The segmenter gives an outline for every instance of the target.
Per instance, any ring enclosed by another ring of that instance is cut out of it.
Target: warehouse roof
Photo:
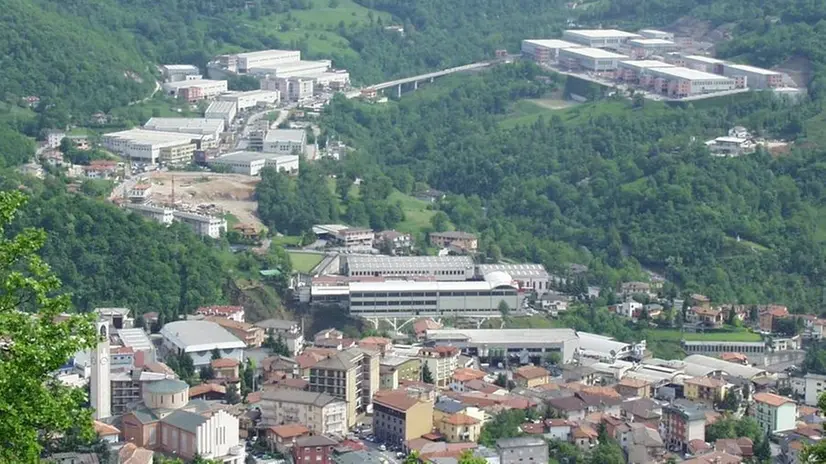
[[[597,334],[582,332],[577,333],[580,343],[580,350],[589,351],[597,353],[608,354],[612,353],[617,354],[621,352],[630,350],[632,348],[630,344],[617,341],[613,338]]]
[[[490,281],[424,281],[402,280],[393,280],[381,282],[353,282],[349,283],[349,288],[350,292],[383,292],[396,291],[400,292],[421,291],[441,292],[450,291],[484,291],[493,289],[502,286],[508,286],[516,288],[512,283],[512,279],[504,279],[502,275],[495,279]]]
[[[730,80],[732,79],[720,75],[682,67],[673,67],[669,68],[658,68],[652,69],[652,73],[665,77],[670,77],[689,80],[718,80],[716,81],[725,80]]]
[[[213,112],[224,113],[228,113],[236,109],[236,102],[230,101],[218,100],[210,103],[205,112],[205,115]]]
[[[591,38],[608,38],[619,37],[623,38],[640,37],[640,35],[638,34],[615,29],[582,29],[580,30],[566,30],[565,34],[577,35],[582,37]]]
[[[683,58],[695,61],[702,62],[709,64],[722,64],[726,63],[726,61],[711,57],[699,55],[687,55]]]
[[[227,81],[220,80],[200,79],[195,80],[188,80],[172,82],[168,82],[163,84],[164,88],[169,89],[177,89],[193,87],[210,86],[214,85],[219,84]]]
[[[577,333],[572,329],[563,328],[559,329],[505,329],[501,330],[495,329],[437,329],[427,330],[426,338],[431,341],[465,341],[477,344],[494,344],[539,343],[555,343],[577,340]]]
[[[214,322],[193,320],[177,321],[166,324],[161,331],[163,337],[179,348],[187,352],[193,352],[210,350],[214,348],[225,349],[245,348],[246,344],[237,338],[228,331]]]
[[[675,42],[670,40],[655,38],[644,38],[640,39],[632,39],[628,42],[635,45],[659,45],[676,46]]]
[[[567,48],[582,48],[583,45],[567,41],[556,39],[527,39],[522,42],[533,44],[540,47],[556,49]]]
[[[254,152],[240,151],[227,154],[211,160],[211,162],[236,162],[247,163],[257,161],[265,161],[267,158],[266,154],[259,152]]]
[[[269,50],[264,50],[249,52],[245,52],[236,54],[237,57],[244,58],[263,57],[270,56],[274,57],[287,55],[295,53],[300,51],[293,50],[289,50],[267,49]]]
[[[597,48],[585,47],[580,48],[562,49],[564,53],[595,59],[628,59],[627,55],[620,54]]]
[[[385,271],[420,270],[429,270],[433,271],[440,270],[471,269],[475,266],[472,258],[467,256],[400,256],[396,257],[386,256],[379,256],[357,255],[347,257],[347,265],[351,271],[368,271],[381,272]]]
[[[672,68],[676,65],[657,60],[626,60],[619,62],[619,66],[622,67],[634,69],[666,68]]]
[[[292,142],[302,142],[306,140],[306,132],[301,129],[275,129],[267,132],[264,141],[269,142],[287,141]]]
[[[683,360],[688,365],[692,364],[716,370],[721,370],[733,376],[749,379],[765,374],[765,370],[730,362],[707,356],[701,355],[690,355]]]
[[[228,100],[240,98],[250,98],[267,96],[268,97],[279,92],[273,90],[251,90],[247,91],[230,91],[222,93],[218,98],[221,100]]]
[[[162,69],[163,68],[169,71],[188,71],[193,70],[198,71],[198,67],[193,65],[185,64],[169,64],[167,65],[162,65]]]
[[[120,329],[116,332],[126,347],[131,347],[135,350],[150,350],[154,347],[143,329],[137,328],[131,329]]]
[[[484,276],[497,271],[505,272],[515,279],[526,278],[548,278],[549,274],[543,265],[539,264],[482,264],[477,267],[479,274]]]
[[[192,134],[186,134],[165,132],[156,130],[136,129],[138,128],[116,132],[103,134],[103,138],[115,138],[127,140],[137,143],[168,144],[184,144],[191,143],[192,138]]]
[[[144,129],[164,131],[189,132],[208,134],[223,131],[225,126],[223,119],[191,118],[176,118],[152,117],[144,125]]]
[[[780,73],[770,70],[762,68],[752,66],[748,65],[736,64],[728,64],[727,67],[728,68],[739,70],[747,72],[769,76],[774,75],[779,75]]]

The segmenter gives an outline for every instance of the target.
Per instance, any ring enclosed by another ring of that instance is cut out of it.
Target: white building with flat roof
[[[427,330],[425,344],[432,346],[454,346],[458,348],[465,354],[471,356],[487,357],[495,353],[506,353],[511,356],[519,356],[526,353],[530,356],[544,358],[546,353],[556,352],[561,355],[563,363],[570,363],[579,349],[580,341],[576,331],[567,328],[555,329],[435,329]]]
[[[459,282],[433,281],[396,281],[390,280],[382,282],[350,282],[348,286],[350,315],[360,317],[371,318],[448,317],[472,317],[476,316],[493,317],[502,316],[499,307],[503,301],[510,308],[518,308],[520,300],[516,286],[510,276],[501,272],[502,276],[485,281],[463,281]]]
[[[639,31],[638,30],[638,34],[646,38],[658,39],[662,39],[672,41],[674,41],[674,34],[672,33],[654,29],[643,29]]]
[[[162,73],[166,82],[174,82],[186,80],[188,76],[200,76],[201,72],[197,66],[185,64],[170,64],[161,66]]]
[[[192,159],[196,146],[193,142],[193,134],[179,133],[140,129],[132,129],[123,131],[104,134],[101,139],[102,145],[109,150],[134,160],[155,164],[160,161],[172,164],[184,164]]]
[[[595,72],[610,72],[616,70],[619,61],[629,59],[627,55],[612,52],[598,48],[583,47],[581,48],[568,48],[559,50],[559,60],[562,65],[571,69],[582,69]]]
[[[643,38],[641,35],[624,31],[613,29],[582,29],[580,30],[567,30],[563,32],[563,39],[590,47],[597,48],[614,48],[618,47],[631,39]]]
[[[627,42],[626,47],[633,58],[640,59],[646,58],[654,55],[658,55],[677,50],[678,46],[674,41],[655,38],[643,38],[641,39],[632,39]]]
[[[746,86],[751,89],[771,89],[783,86],[783,75],[778,72],[762,68],[746,65],[726,63],[722,65],[722,74],[728,77],[735,78],[742,77],[746,79]]]
[[[217,217],[182,211],[174,210],[173,215],[174,219],[188,225],[196,234],[213,238],[220,238],[222,232],[226,232],[227,228],[227,223],[225,219],[221,217]]]
[[[350,85],[350,77],[349,72],[342,70],[330,70],[325,72],[306,74],[302,74],[299,77],[306,79],[312,79],[313,83],[313,91],[318,88],[319,89],[330,88],[328,89],[339,90],[344,89]]]
[[[723,70],[723,65],[726,64],[726,61],[711,57],[699,55],[681,55],[673,58],[681,66],[705,72],[717,74],[722,74]]]
[[[348,277],[377,277],[400,278],[431,277],[436,280],[447,281],[464,281],[474,278],[474,261],[468,256],[395,256],[373,255],[348,255],[346,259],[345,272]]]
[[[623,60],[618,63],[617,79],[628,82],[637,83],[642,76],[650,75],[649,70],[659,68],[673,68],[675,65],[656,60]]]
[[[174,210],[171,208],[142,204],[130,203],[125,203],[123,207],[152,220],[166,225],[171,224],[174,220]]]
[[[522,41],[521,50],[523,57],[529,58],[538,63],[556,62],[558,60],[559,50],[567,48],[581,48],[585,45],[557,39],[527,39]]]
[[[300,101],[314,96],[315,86],[313,78],[309,77],[296,76],[294,77],[266,77],[261,79],[260,83],[262,89],[279,91],[281,98],[288,101]]]
[[[251,52],[241,53],[233,55],[237,70],[242,73],[247,73],[251,68],[262,67],[266,67],[278,65],[286,63],[296,62],[301,60],[301,52],[297,50],[281,50],[271,49]]]
[[[231,102],[235,103],[237,107],[237,111],[242,111],[260,105],[276,105],[280,100],[280,93],[276,90],[254,90],[250,91],[235,91],[224,93],[217,98],[223,102]]]
[[[227,154],[209,161],[209,164],[228,166],[232,172],[252,176],[259,175],[261,170],[268,166],[276,169],[276,170],[290,174],[297,174],[299,171],[299,156],[295,155],[283,155],[270,153],[256,152],[240,151]]]
[[[518,285],[520,289],[535,292],[540,295],[548,291],[552,282],[552,277],[547,271],[543,265],[527,263],[525,264],[481,264],[477,266],[478,275],[484,278],[488,275],[498,272],[504,272],[510,275]]]
[[[303,61],[287,62],[272,66],[259,66],[251,68],[246,72],[260,76],[281,77],[291,77],[322,73],[327,71],[331,68],[332,64],[331,60]]]
[[[653,68],[648,71],[653,77],[653,88],[659,93],[666,94],[673,98],[678,98],[733,90],[737,88],[735,80],[719,75],[682,67],[668,67],[664,68]]]
[[[218,324],[213,322],[200,320],[187,320],[167,323],[161,330],[162,342],[162,348],[165,353],[186,353],[190,355],[196,367],[205,366],[211,363],[211,352],[215,349],[219,350],[221,357],[234,359],[240,362],[244,361],[245,342],[239,339]]]
[[[180,81],[163,83],[163,87],[165,94],[172,97],[178,97],[181,89],[195,88],[199,89],[200,97],[208,99],[213,98],[228,90],[227,81],[225,80],[190,79]]]
[[[238,111],[236,103],[231,101],[213,101],[207,108],[204,115],[206,119],[218,119],[223,120],[226,126],[229,127],[232,123],[236,116]]]
[[[306,131],[302,129],[275,129],[267,132],[263,142],[263,151],[269,153],[285,154],[304,153],[306,145]]]
[[[157,131],[208,136],[215,140],[220,139],[220,135],[225,129],[225,122],[223,119],[193,118],[153,117],[144,124],[143,129]]]

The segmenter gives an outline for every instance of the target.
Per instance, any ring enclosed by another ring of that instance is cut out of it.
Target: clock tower
[[[92,350],[91,359],[90,400],[91,406],[94,410],[93,418],[98,419],[103,419],[111,416],[111,405],[110,360],[109,329],[107,321],[97,321],[96,326],[99,339],[97,346]]]

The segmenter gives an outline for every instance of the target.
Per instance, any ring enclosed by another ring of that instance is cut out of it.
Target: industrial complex
[[[522,56],[554,70],[608,84],[619,82],[654,96],[675,99],[706,96],[735,91],[784,89],[790,86],[782,73],[753,66],[731,63],[717,58],[681,52],[681,40],[670,33],[651,29],[645,29],[635,33],[612,29],[576,29],[563,31],[562,39],[523,39],[521,48]]]

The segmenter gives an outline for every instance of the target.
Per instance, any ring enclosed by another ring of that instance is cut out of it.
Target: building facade
[[[548,462],[548,444],[542,437],[530,437],[504,438],[497,440],[496,447],[500,464],[544,464]]]
[[[751,411],[753,416],[764,433],[769,434],[790,430],[792,430],[796,427],[797,407],[793,399],[769,393],[760,392],[753,395],[755,406]]]
[[[373,397],[373,430],[378,441],[393,445],[404,445],[408,441],[419,437],[430,432],[433,427],[433,403],[429,401],[423,401],[402,391],[393,391]]]
[[[324,393],[318,393],[289,389],[275,389],[262,391],[260,404],[262,415],[262,423],[272,425],[291,423],[299,423],[307,426],[314,434],[346,436],[349,426],[348,409],[345,401]]]

